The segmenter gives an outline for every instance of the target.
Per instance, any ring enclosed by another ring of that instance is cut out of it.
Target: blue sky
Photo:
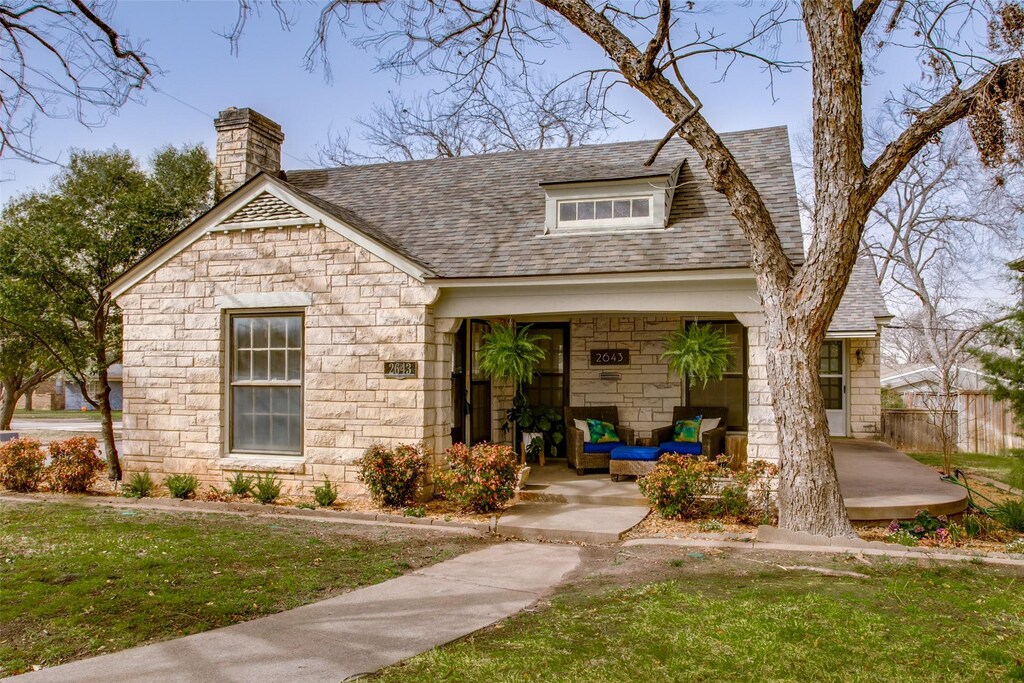
[[[123,0],[117,5],[111,22],[137,40],[144,40],[144,50],[162,71],[139,101],[130,103],[100,126],[89,129],[72,119],[40,120],[36,142],[42,156],[65,161],[71,148],[102,149],[117,145],[145,158],[162,145],[201,142],[213,149],[212,115],[229,106],[251,107],[282,124],[286,135],[284,167],[307,167],[317,144],[326,141],[329,130],[358,132],[353,120],[369,113],[373,104],[383,102],[392,90],[404,95],[425,94],[440,83],[435,79],[407,78],[398,83],[392,74],[376,70],[377,56],[357,48],[338,34],[330,45],[334,80],[328,84],[321,73],[309,73],[301,66],[316,16],[316,4],[288,5],[295,26],[283,31],[273,11],[266,8],[249,22],[237,56],[231,54],[227,40],[220,35],[234,24],[238,5],[232,0],[169,2],[157,0]],[[736,66],[724,83],[714,83],[720,74],[709,61],[693,71],[709,119],[720,131],[785,124],[794,135],[807,127],[810,98],[809,73],[799,72],[777,79],[773,103],[764,74],[752,66]],[[622,86],[615,90],[614,104],[628,111],[633,121],[614,130],[611,139],[660,138],[667,126],[662,116],[645,99]],[[0,196],[5,202],[23,191],[43,188],[58,167],[5,159],[0,174]],[[607,64],[603,55],[584,38],[569,32],[570,47],[544,52],[545,70],[567,75],[582,67]],[[737,4],[723,3],[701,21],[707,25],[742,30],[749,12]],[[788,42],[788,49],[804,53],[800,39]]]

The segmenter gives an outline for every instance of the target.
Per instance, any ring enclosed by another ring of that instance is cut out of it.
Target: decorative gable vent
[[[262,227],[311,224],[318,222],[269,192],[263,192],[222,222],[220,227]]]

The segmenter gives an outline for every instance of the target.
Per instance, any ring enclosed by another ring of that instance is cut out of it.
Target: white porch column
[[[748,460],[765,460],[778,464],[780,459],[779,437],[777,423],[771,403],[772,396],[767,377],[766,358],[767,351],[764,314],[760,313],[735,313],[735,317],[747,330],[748,354]]]

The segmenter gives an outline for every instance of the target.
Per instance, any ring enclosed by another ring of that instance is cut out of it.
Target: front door
[[[826,415],[828,422],[830,436],[847,436],[845,361],[844,344],[843,340],[830,340],[823,343],[819,365],[819,381],[824,401]]]

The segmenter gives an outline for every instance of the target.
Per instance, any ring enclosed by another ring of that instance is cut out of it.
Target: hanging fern
[[[662,359],[668,358],[669,368],[679,376],[701,381],[704,388],[710,380],[721,380],[732,361],[734,355],[731,342],[724,331],[710,324],[695,323],[688,326],[682,325],[664,340],[666,351],[661,355]]]
[[[485,374],[493,378],[508,380],[512,382],[518,394],[518,388],[531,380],[539,365],[546,356],[546,351],[535,342],[549,338],[542,335],[529,335],[530,324],[517,328],[515,323],[494,323],[489,331],[483,337],[478,357],[478,368]]]

